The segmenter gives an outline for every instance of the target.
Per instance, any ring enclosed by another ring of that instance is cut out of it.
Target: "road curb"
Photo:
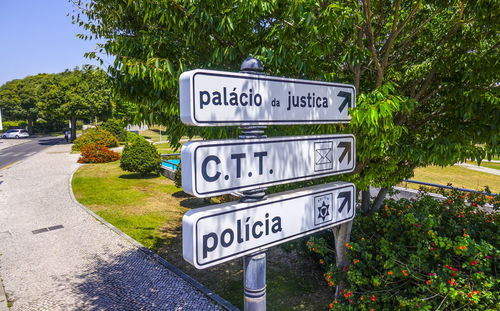
[[[139,249],[141,251],[171,271],[196,288],[212,301],[229,311],[239,311],[239,309],[191,277],[161,257],[138,242],[92,211],[82,204],[78,202],[73,193],[72,184],[73,175],[80,166],[78,166],[72,173],[69,179],[68,188],[69,194],[73,202],[94,218]]]
[[[0,311],[9,311],[10,309],[8,306],[7,296],[6,296],[4,288],[1,277],[0,278]]]

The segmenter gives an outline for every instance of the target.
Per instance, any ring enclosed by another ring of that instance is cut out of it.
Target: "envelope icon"
[[[333,141],[328,141],[326,142],[318,142],[314,144],[314,167],[315,171],[319,171],[328,170],[333,168]]]

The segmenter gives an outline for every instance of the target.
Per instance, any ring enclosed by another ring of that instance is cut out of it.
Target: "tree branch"
[[[418,33],[441,11],[441,9],[438,9],[429,17],[418,27],[401,43],[401,46],[403,46],[403,49],[407,49],[406,48],[412,38]]]
[[[465,3],[463,0],[461,3],[460,11],[456,22],[455,23],[450,29],[444,38],[439,43],[439,45],[443,45],[446,42],[457,32],[459,28],[462,23],[462,19],[465,7]],[[416,94],[415,99],[419,100],[423,95],[424,94],[431,83],[434,77],[436,71],[436,67],[432,67],[431,71],[429,72],[424,80],[424,82],[418,93]]]
[[[373,61],[377,69],[378,74],[377,77],[376,88],[382,85],[383,70],[380,63],[375,47],[374,39],[371,25],[371,21],[370,0],[362,0],[362,4],[365,17],[366,20],[364,24],[365,32],[366,38],[367,36],[370,52],[371,52]]]

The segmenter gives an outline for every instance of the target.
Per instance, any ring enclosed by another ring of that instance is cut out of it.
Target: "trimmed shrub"
[[[179,163],[176,170],[175,169],[174,176],[174,182],[176,187],[178,188],[182,188],[182,176],[181,167],[181,163]]]
[[[127,131],[125,130],[125,126],[124,122],[118,119],[108,119],[104,124],[100,126],[100,128],[108,131],[114,135],[120,142],[125,142],[127,139]]]
[[[15,129],[19,128],[26,129],[27,127],[27,121],[3,121],[3,125],[4,131],[8,130],[9,129]]]
[[[78,161],[78,163],[104,163],[116,161],[120,158],[119,154],[113,151],[102,145],[89,144],[91,145],[86,145],[82,147],[81,152],[81,156]]]
[[[160,170],[161,162],[161,158],[156,148],[141,136],[138,136],[133,139],[131,143],[126,145],[122,153],[122,156],[120,162],[120,167],[124,170],[139,173],[143,175],[152,172],[158,174]]]
[[[76,139],[74,141],[72,148],[73,151],[80,151],[84,145],[100,145],[105,146],[109,148],[118,146],[119,143],[115,136],[114,136],[109,132],[103,129],[95,128],[91,128],[82,135]]]
[[[130,132],[128,132],[127,130],[126,135],[126,142],[130,142],[137,137],[141,136],[137,134],[136,133]]]
[[[48,120],[50,121],[42,120],[38,120],[34,123],[33,127],[33,131],[37,133],[44,133],[44,134],[52,132],[63,132],[64,130],[67,126],[67,121],[63,120]]]
[[[332,288],[340,282],[345,283],[345,289],[336,300],[332,297],[331,310],[458,310],[498,310],[500,306],[500,248],[500,238],[498,230],[499,214],[493,210],[487,211],[477,205],[486,200],[495,201],[494,198],[474,194],[466,195],[453,191],[445,201],[437,201],[428,196],[421,197],[414,201],[402,200],[397,201],[389,200],[381,210],[372,215],[359,215],[354,219],[351,237],[352,242],[347,244],[347,254],[350,265],[343,269],[336,269],[332,234],[312,238],[306,243],[325,270],[324,278]]]

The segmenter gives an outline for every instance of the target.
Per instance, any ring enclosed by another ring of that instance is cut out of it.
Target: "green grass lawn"
[[[453,186],[483,191],[486,185],[495,193],[500,193],[500,176],[476,171],[458,166],[441,167],[435,166],[430,166],[423,168],[418,168],[414,170],[415,176],[410,179],[421,181],[445,185],[451,183]],[[417,189],[421,186],[414,184],[407,183],[409,188]]]
[[[242,282],[243,267],[242,260],[238,259],[203,270],[198,270],[185,261],[182,256],[182,216],[188,209],[209,205],[205,200],[189,196],[176,187],[172,181],[161,176],[141,176],[120,170],[118,162],[99,164],[86,164],[78,169],[72,180],[73,191],[78,201],[139,242],[152,250],[239,308],[243,309],[243,286]],[[268,310],[328,310],[328,305],[333,299],[334,292],[322,277],[323,271],[317,264],[313,264],[310,259],[299,255],[294,251],[286,251],[279,247],[274,247],[267,251],[267,299]],[[168,146],[160,146],[161,150],[168,150]]]

